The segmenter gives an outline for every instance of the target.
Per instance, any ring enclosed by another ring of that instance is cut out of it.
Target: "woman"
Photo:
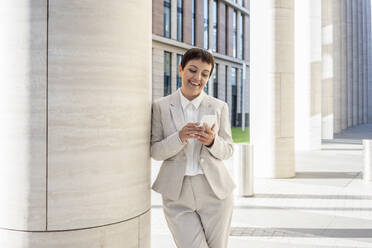
[[[203,89],[212,74],[214,66],[214,58],[212,54],[202,49],[192,48],[183,55],[179,71],[182,81],[182,87],[174,93],[153,103],[151,142],[151,156],[156,160],[164,160],[152,189],[162,194],[164,214],[176,244],[178,248],[226,248],[229,235],[233,205],[233,198],[232,191],[235,185],[223,163],[227,159],[233,155],[233,144],[229,119],[228,107],[226,103],[204,93]],[[215,122],[210,127],[206,124],[200,125],[200,120],[206,115],[213,115]]]

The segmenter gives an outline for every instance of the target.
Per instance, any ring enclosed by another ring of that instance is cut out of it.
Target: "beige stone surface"
[[[143,243],[139,246],[140,241],[138,229],[142,218],[149,219],[148,213],[143,216],[132,219],[121,223],[95,228],[71,231],[51,232],[24,232],[4,230],[0,229],[0,247],[13,248],[24,248],[28,247],[47,248],[116,248],[150,248],[149,242]],[[147,233],[147,239],[150,235]]]
[[[151,238],[151,210],[147,212],[139,217],[139,241],[138,248],[150,248]]]
[[[115,0],[108,3],[97,0],[89,1],[54,1],[49,1],[49,59],[48,152],[48,230],[63,230],[98,226],[126,220],[142,214],[150,208],[150,158],[149,149],[151,106],[151,6],[147,1],[123,1]],[[133,20],[138,20],[134,25]]]
[[[46,52],[47,6],[45,1],[37,0],[31,2],[24,0],[17,0],[13,1],[1,1],[0,8],[0,123],[0,227],[25,230],[45,230],[46,216],[46,195],[45,191],[46,181],[46,76]]]

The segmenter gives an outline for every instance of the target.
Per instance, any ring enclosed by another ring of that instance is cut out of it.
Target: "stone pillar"
[[[213,48],[214,41],[213,28],[213,18],[214,14],[213,7],[213,0],[209,0],[209,10],[208,21],[209,25],[208,27],[209,39],[208,37],[209,44],[209,48],[212,52]],[[213,86],[210,87],[213,88]]]
[[[320,149],[321,141],[321,130],[322,118],[321,105],[322,101],[321,96],[322,61],[321,46],[322,39],[321,30],[321,6],[322,4],[320,0],[296,0],[295,5],[295,96],[295,150],[313,150]],[[333,137],[333,113],[332,102],[328,102],[328,97],[326,104],[328,112],[324,113],[323,128],[326,134],[326,138]],[[332,82],[332,77],[329,81],[324,80],[324,85],[328,82]]]
[[[358,80],[357,107],[358,112],[357,117],[357,123],[358,125],[362,123],[363,119],[363,82],[364,78],[363,61],[363,18],[362,13],[363,13],[362,9],[363,5],[362,6],[363,0],[357,0],[357,11],[358,21],[357,19],[358,27]]]
[[[352,23],[353,27],[352,31],[353,45],[352,52],[353,50],[353,74],[352,101],[352,126],[354,126],[358,124],[358,88],[359,77],[358,72],[359,72],[358,68],[359,64],[359,57],[358,46],[359,42],[358,33],[358,0],[352,0],[352,16],[353,20]]]
[[[340,7],[341,11],[340,15],[341,23],[341,53],[340,57],[341,61],[341,83],[338,89],[334,92],[335,98],[334,96],[335,102],[335,123],[334,127],[335,127],[334,133],[339,133],[347,127],[347,101],[348,71],[349,67],[348,56],[348,42],[347,44],[348,38],[348,11],[347,0],[340,1],[341,6]]]
[[[0,105],[1,115],[0,144],[2,164],[0,168],[0,247],[21,248],[105,247],[110,248],[126,247],[130,248],[150,247],[150,162],[149,145],[151,114],[151,6],[146,0],[124,1],[115,0],[103,3],[97,0],[80,2],[51,0],[47,1],[4,1],[0,9],[0,34],[7,39],[0,40]],[[137,25],[122,25],[135,21]]]
[[[251,90],[250,101],[251,111],[250,115],[251,137],[251,142],[254,147],[254,163],[256,176],[274,178],[285,178],[295,176],[294,157],[294,4],[293,0],[284,0],[282,1],[252,1],[250,6],[252,18],[251,19],[251,32],[256,35],[251,36],[251,58],[255,63],[251,63]]]
[[[322,66],[321,97],[321,110],[322,118],[321,137],[324,139],[333,139],[333,134],[334,118],[333,114],[334,110],[334,86],[339,78],[339,74],[340,69],[337,63],[340,60],[336,58],[340,54],[335,52],[341,47],[334,43],[341,40],[333,37],[340,37],[339,28],[339,16],[335,16],[337,11],[333,0],[325,0],[321,2],[322,25],[321,23],[322,34],[321,38],[322,42]],[[299,57],[301,56],[301,52],[299,50]],[[307,7],[309,10],[310,11],[311,7]]]
[[[231,65],[227,65],[226,68],[226,83],[225,87],[226,93],[226,101],[228,105],[230,114],[230,122],[232,119],[232,85],[231,81],[232,77],[231,74],[232,72],[231,67],[232,69]]]
[[[172,93],[176,91],[177,89],[177,73],[178,69],[177,60],[177,53],[173,52],[171,54],[171,91]]]
[[[367,59],[368,55],[368,29],[367,23],[372,21],[370,20],[372,19],[368,19],[367,12],[367,0],[362,0],[363,2],[362,12],[363,18],[363,53],[362,51],[363,57],[363,87],[362,91],[363,97],[363,105],[362,120],[362,124],[366,124],[368,119],[367,115],[368,111],[368,93],[367,95],[368,89],[367,87],[368,83],[368,63]]]
[[[372,45],[371,22],[368,20],[371,20],[371,4],[369,0],[367,0],[367,20],[368,18],[367,25],[368,45],[368,56],[367,60],[368,68],[367,93],[367,113],[367,123],[372,123],[372,69],[371,71],[372,65]]]
[[[226,65],[222,64],[219,64],[218,79],[218,98],[222,100],[223,101],[225,101],[226,97]]]
[[[344,130],[352,126],[353,100],[353,83],[354,78],[353,63],[354,57],[353,44],[354,40],[353,31],[354,28],[353,23],[353,3],[352,5],[353,0],[346,0],[347,10],[346,14],[347,20],[347,76],[347,102],[346,111],[345,116],[346,114],[346,120],[343,119],[342,124],[342,130]]]
[[[177,0],[170,0],[171,6],[171,39],[176,40],[177,40]]]

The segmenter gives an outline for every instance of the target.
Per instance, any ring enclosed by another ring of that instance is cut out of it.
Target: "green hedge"
[[[232,132],[232,136],[234,143],[249,143],[250,138],[249,133],[249,128],[245,128],[244,133],[240,127],[238,128],[231,128]]]

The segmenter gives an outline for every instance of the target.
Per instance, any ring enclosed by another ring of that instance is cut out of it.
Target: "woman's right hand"
[[[201,127],[199,122],[195,123],[190,123],[192,122],[188,123],[179,131],[179,136],[182,142],[186,142],[188,139],[197,137],[196,135],[201,133],[203,131],[203,127],[202,126]]]

